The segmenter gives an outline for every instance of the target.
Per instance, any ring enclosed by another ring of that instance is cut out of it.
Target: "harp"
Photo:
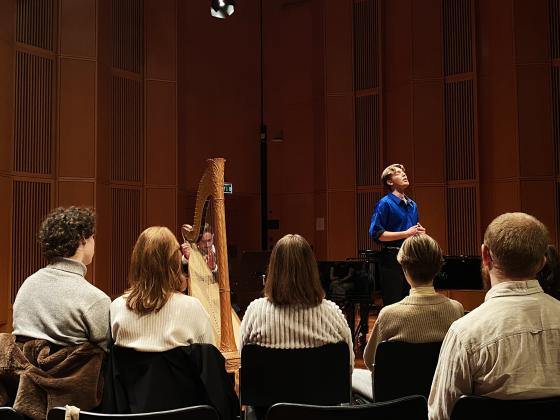
[[[238,370],[240,358],[236,343],[239,333],[239,320],[231,305],[228,265],[224,197],[224,171],[225,159],[221,158],[207,159],[207,167],[200,181],[197,193],[193,225],[183,225],[181,229],[184,241],[192,245],[188,264],[189,278],[188,286],[189,294],[199,299],[209,314],[214,332],[216,342],[226,361],[226,371],[231,372]]]

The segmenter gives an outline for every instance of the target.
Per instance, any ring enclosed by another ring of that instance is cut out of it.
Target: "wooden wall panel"
[[[59,110],[59,146],[58,150],[59,156],[58,166],[59,176],[68,177],[78,177],[91,178],[95,177],[95,143],[96,133],[95,129],[96,113],[96,65],[95,61],[60,58],[59,63],[60,67]]]
[[[3,199],[4,203],[0,207],[0,222],[2,227],[0,229],[1,233],[0,238],[0,261],[4,261],[0,266],[0,332],[7,332],[11,330],[11,294],[10,296],[11,280],[12,244],[11,240],[12,232],[12,216],[11,212],[12,208],[12,183],[10,178],[6,176],[0,176],[0,195]]]
[[[15,9],[16,1],[14,0],[0,2],[0,172],[11,172],[13,155],[12,151],[13,133],[14,107],[14,70],[15,44]]]
[[[96,0],[59,0],[60,31],[60,54],[69,56],[95,58],[96,54]]]
[[[353,105],[353,98],[349,95],[343,96],[328,96],[326,104],[327,106],[327,119],[326,123],[327,131],[327,163],[328,190],[334,189],[353,190],[356,182],[356,178],[353,129],[354,124]]]
[[[176,83],[150,80],[146,82],[146,179],[146,184],[175,186],[177,182],[177,162],[179,158],[177,147],[177,116]]]
[[[550,76],[551,72],[550,65],[541,64],[517,66],[518,123],[519,147],[520,160],[519,161],[521,176],[549,176],[554,175],[554,148],[551,136],[552,132],[551,109],[551,87]]]
[[[40,268],[47,264],[42,255],[40,247],[37,241],[37,234],[42,220],[48,213],[52,206],[52,184],[48,182],[43,182],[22,180],[13,182],[13,194],[12,199],[13,217],[12,252],[11,293],[10,302],[14,301],[19,288],[25,279]]]
[[[450,75],[466,73],[474,71],[472,47],[473,27],[473,23],[471,17],[472,0],[443,0],[443,13],[444,43],[444,75]]]
[[[92,181],[59,181],[57,185],[57,205],[65,207],[72,206],[95,208],[95,183]]]
[[[413,164],[415,147],[414,147],[412,131],[412,102],[411,85],[407,83],[398,88],[388,89],[385,96],[385,137],[384,141],[385,153],[384,166],[393,163],[403,163],[410,174],[409,178],[412,182],[414,179],[414,169]]]
[[[143,34],[144,24],[144,2],[141,0],[121,0],[119,1],[112,1],[112,46],[113,66],[116,68],[138,74],[143,72],[144,64],[144,38]]]
[[[423,183],[441,183],[445,181],[445,166],[446,168],[443,123],[443,84],[441,80],[433,81],[416,81],[413,86],[413,113],[412,117],[413,121],[414,144],[419,146],[414,148],[414,180],[416,185]]]
[[[356,195],[356,209],[357,215],[356,219],[357,227],[357,247],[358,251],[363,250],[367,250],[378,249],[379,247],[369,235],[369,228],[371,221],[371,217],[376,203],[383,197],[384,193],[380,191],[358,191]]]
[[[178,226],[183,223],[178,223],[176,214],[177,204],[177,196],[175,188],[160,188],[152,187],[145,190],[146,209],[145,224],[146,227],[153,226],[166,226],[173,232],[175,232]]]
[[[413,0],[412,5],[412,26],[413,30],[412,43],[412,71],[414,79],[433,78],[438,78],[442,77],[443,62],[442,13],[442,0]]]
[[[554,180],[522,180],[520,188],[521,204],[522,211],[533,215],[546,225],[549,230],[552,241],[556,243],[555,232],[555,226],[557,217],[558,209],[555,202],[555,184]]]
[[[364,95],[355,97],[354,117],[355,121],[355,149],[356,175],[356,185],[363,186],[380,185],[380,175],[383,170],[383,162],[381,136],[381,107],[379,95]]]
[[[352,65],[353,61],[352,54],[352,35],[351,30],[352,26],[353,0],[326,0],[325,5],[325,51],[326,85],[327,93],[347,93],[352,91],[353,84],[352,73]]]
[[[281,237],[287,234],[299,234],[306,238],[310,244],[315,244],[315,239],[314,235],[315,227],[314,208],[313,195],[309,194],[303,194],[293,193],[287,194],[270,196],[270,210],[269,219],[275,219],[279,220],[279,229],[269,229],[269,237],[270,239],[269,246],[273,246]]]
[[[142,229],[141,204],[141,189],[113,187],[111,193],[112,226],[111,237],[111,280],[108,291],[111,297],[115,297],[123,293],[127,286],[127,278],[130,262],[130,257],[135,243]]]
[[[14,159],[14,171],[40,174],[51,174],[53,169],[53,161],[54,133],[53,129],[54,83],[54,60],[50,58],[36,55],[17,50],[15,71],[16,77],[15,86]]]
[[[380,43],[379,39],[380,33],[378,24],[380,7],[379,0],[366,0],[364,1],[355,1],[353,7],[354,68],[354,89],[359,90],[377,88],[380,80],[379,67],[380,51],[379,47]]]
[[[329,260],[343,260],[349,257],[357,256],[356,229],[356,195],[355,191],[333,191],[328,193],[328,215],[326,220],[326,224],[328,235],[328,246],[327,255]]]
[[[409,83],[412,70],[412,50],[413,46],[412,39],[412,16],[411,9],[413,0],[392,0],[383,2],[383,25],[384,31],[383,36],[384,46],[382,63],[384,78],[384,86],[388,90],[392,91],[398,86]],[[392,112],[387,108],[387,118],[390,118]],[[388,132],[387,137],[391,138]]]
[[[117,181],[128,181],[137,182],[141,181],[143,176],[144,134],[144,125],[142,83],[141,81],[113,75],[112,84],[112,166],[112,180]]]
[[[549,0],[535,0],[528,2],[521,0],[513,0],[513,10],[515,22],[515,36],[514,40],[516,59],[517,64],[542,63],[549,60],[550,56],[549,29],[548,23],[549,21]]]
[[[476,164],[477,160],[476,151],[476,136],[475,89],[473,80],[464,80],[445,84],[444,96],[445,110],[445,123],[446,161],[449,163],[446,166],[446,174],[447,180],[473,180],[477,178],[476,169]]]
[[[29,0],[17,0],[16,29],[16,40],[21,43],[33,46],[50,51],[54,51],[54,39],[56,23],[56,0],[45,0],[41,1]]]
[[[456,187],[447,189],[447,222],[448,253],[451,255],[464,255],[471,256],[479,254],[480,236],[477,219],[478,201],[475,187]]]
[[[431,236],[438,242],[444,253],[447,253],[447,225],[446,220],[447,216],[446,201],[446,189],[444,185],[438,186],[428,186],[415,184],[414,189],[414,199],[418,205],[419,215],[419,222],[427,229],[427,234]]]
[[[146,40],[145,46],[146,66],[146,77],[161,80],[177,80],[177,9],[176,0],[145,0],[144,4]]]

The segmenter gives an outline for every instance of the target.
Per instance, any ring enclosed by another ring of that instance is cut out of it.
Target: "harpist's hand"
[[[184,242],[186,243],[181,244],[181,251],[186,260],[188,261],[190,256],[191,247],[189,243],[188,242]]]

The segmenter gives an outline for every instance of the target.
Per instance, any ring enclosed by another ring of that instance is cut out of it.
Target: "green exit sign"
[[[232,194],[233,192],[233,187],[232,183],[224,183],[224,193],[227,194]]]

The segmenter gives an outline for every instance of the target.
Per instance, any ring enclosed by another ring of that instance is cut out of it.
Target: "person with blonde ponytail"
[[[130,288],[121,296],[113,301],[110,307],[112,335],[115,345],[145,352],[158,352],[196,343],[207,343],[215,345],[209,315],[197,299],[183,293],[186,288],[186,279],[181,270],[181,248],[176,238],[167,227],[149,227],[141,233],[133,249],[128,278]]]

